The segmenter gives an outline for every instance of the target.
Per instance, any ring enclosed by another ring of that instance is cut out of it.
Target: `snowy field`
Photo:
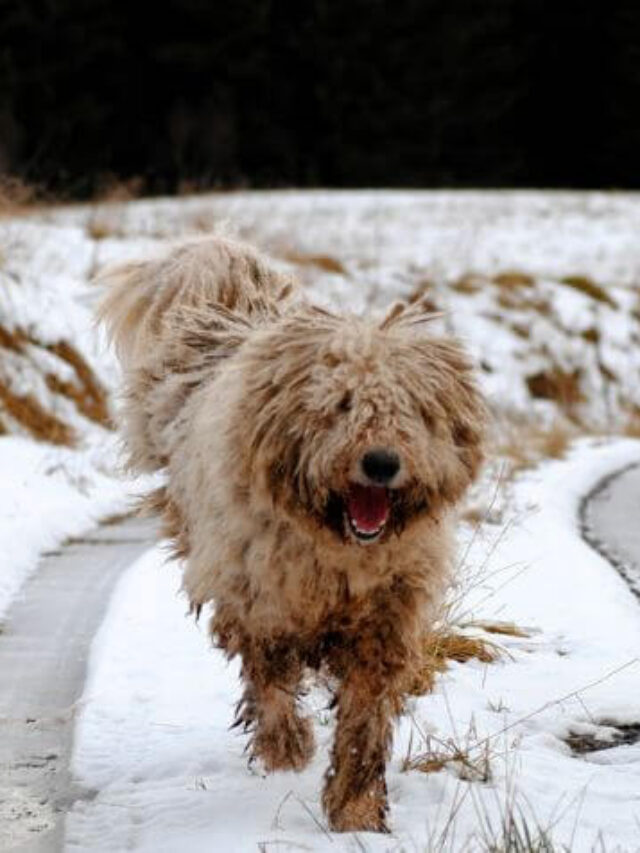
[[[238,691],[236,668],[227,666],[185,614],[176,567],[165,567],[161,550],[151,552],[132,568],[119,586],[95,645],[91,676],[77,724],[74,773],[96,797],[76,805],[67,822],[67,849],[167,851],[341,849],[470,851],[501,848],[501,821],[510,813],[525,830],[572,850],[640,850],[640,745],[601,746],[640,717],[640,608],[617,574],[580,540],[576,518],[580,498],[605,474],[640,457],[640,344],[640,197],[621,194],[509,193],[318,193],[237,194],[45,210],[24,219],[0,220],[0,434],[0,599],[0,618],[43,552],[112,513],[125,511],[141,485],[128,482],[117,471],[117,442],[104,409],[112,407],[118,371],[90,319],[98,291],[91,278],[110,261],[153,253],[175,237],[221,229],[251,239],[299,275],[318,301],[349,311],[380,310],[395,300],[425,294],[445,313],[444,328],[462,336],[472,351],[495,415],[494,458],[461,516],[460,581],[451,613],[459,629],[494,641],[502,651],[496,663],[452,663],[431,695],[414,699],[398,730],[389,774],[392,836],[335,836],[325,831],[318,798],[332,730],[325,694],[316,689],[307,699],[317,724],[318,755],[306,772],[263,778],[247,767],[242,738],[227,730]],[[516,624],[516,635],[486,634],[476,623],[488,620]]]

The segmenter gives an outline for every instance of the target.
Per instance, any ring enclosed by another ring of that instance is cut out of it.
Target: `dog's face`
[[[378,325],[353,318],[341,318],[308,308],[253,336],[244,348],[243,374],[246,378],[237,424],[252,487],[261,490],[276,511],[283,511],[292,521],[326,529],[346,545],[370,545],[387,540],[427,513],[434,515],[458,499],[476,475],[482,456],[484,408],[473,381],[467,358],[457,344],[425,336],[424,317],[416,308],[398,312]]]

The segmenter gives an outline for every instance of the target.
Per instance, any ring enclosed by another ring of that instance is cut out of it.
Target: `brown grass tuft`
[[[599,302],[606,304],[615,309],[619,307],[617,303],[603,287],[597,284],[587,276],[573,275],[575,276],[567,276],[560,279],[560,283],[582,293]]]
[[[478,292],[482,289],[486,282],[484,278],[480,276],[469,273],[462,276],[456,280],[450,283],[450,288],[458,293],[467,294],[473,294]]]
[[[110,514],[99,519],[100,526],[115,526],[125,521],[136,517],[138,513],[135,507],[127,511]]]
[[[96,217],[89,220],[86,227],[87,235],[92,239],[96,241],[102,240],[111,237],[119,236],[121,233],[119,227],[113,223]]]
[[[290,251],[284,256],[286,260],[301,266],[313,266],[321,269],[326,272],[348,276],[347,271],[343,264],[337,259],[331,256],[323,254],[309,254]]]
[[[489,621],[480,620],[470,623],[472,627],[478,628],[488,633],[519,638],[527,638],[531,636],[530,632],[521,628],[512,622],[496,621]]]
[[[572,437],[576,434],[576,430],[564,419],[559,418],[547,427],[540,427],[525,423],[509,425],[496,440],[492,451],[499,456],[506,457],[510,464],[508,474],[510,478],[519,472],[532,468],[542,460],[564,458],[569,447]]]
[[[640,438],[640,408],[634,407],[628,415],[621,429],[621,434],[633,438]]]
[[[545,458],[558,459],[564,458],[570,443],[571,437],[571,433],[567,427],[560,421],[556,421],[547,429],[538,431],[534,437],[534,444],[539,453]]]
[[[419,667],[405,691],[411,695],[422,695],[432,691],[437,674],[446,671],[449,661],[453,660],[462,663],[475,659],[485,663],[495,662],[501,655],[496,645],[479,637],[474,637],[451,631],[443,630],[425,635],[422,647],[422,659]]]
[[[524,287],[529,288],[534,287],[535,281],[533,277],[527,274],[518,271],[510,270],[495,275],[492,279],[493,283],[501,287],[511,289]]]
[[[0,347],[7,349],[13,352],[20,353],[24,352],[24,345],[28,340],[26,334],[19,329],[10,330],[0,324]]]
[[[64,381],[54,373],[47,373],[44,378],[49,390],[70,400],[75,404],[79,412],[89,419],[107,428],[113,428],[108,409],[107,394],[88,363],[75,347],[65,341],[60,341],[53,344],[44,344],[19,328],[11,330],[0,325],[0,347],[23,355],[28,344],[48,351],[72,367],[76,375],[77,382]],[[12,403],[5,402],[6,410],[29,429],[29,423],[35,424],[42,421],[43,409],[32,396],[15,397]],[[43,428],[47,434],[57,434],[57,430],[51,425]],[[19,417],[9,410],[9,405],[23,413]],[[5,385],[5,396],[13,394]],[[67,440],[53,442],[67,444]],[[21,405],[15,400],[22,400]]]
[[[89,419],[107,428],[113,428],[107,404],[107,393],[84,358],[75,347],[65,341],[60,341],[54,344],[46,345],[46,349],[71,366],[74,370],[79,384],[64,381],[52,374],[46,375],[46,381],[49,388],[56,393],[60,393],[73,401],[81,413]]]
[[[549,369],[526,377],[527,386],[532,397],[539,399],[551,400],[557,403],[566,411],[571,411],[577,404],[584,402],[585,398],[580,387],[581,370],[577,369],[569,372],[556,365]]]
[[[581,337],[587,342],[595,345],[599,343],[601,337],[600,332],[596,327],[591,327],[584,330],[580,333]]]
[[[24,427],[34,438],[52,443],[57,445],[74,446],[76,442],[76,436],[72,428],[56,416],[46,411],[38,401],[31,395],[18,395],[0,380],[0,404],[8,415]]]

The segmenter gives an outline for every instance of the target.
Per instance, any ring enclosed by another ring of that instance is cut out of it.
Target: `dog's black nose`
[[[384,449],[376,449],[367,452],[362,458],[361,462],[362,468],[366,476],[372,481],[380,485],[384,485],[390,482],[400,469],[400,458],[396,452]]]

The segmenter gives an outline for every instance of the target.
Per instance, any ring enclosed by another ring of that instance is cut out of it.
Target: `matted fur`
[[[163,514],[178,555],[184,558],[184,589],[195,612],[212,602],[211,635],[229,656],[242,655],[245,689],[236,720],[252,731],[251,751],[269,769],[302,769],[313,753],[312,726],[300,713],[295,699],[305,667],[326,666],[337,681],[337,729],[322,800],[332,829],[384,831],[386,824],[385,766],[391,741],[391,720],[400,708],[399,690],[419,658],[420,639],[429,626],[449,575],[452,553],[450,510],[476,476],[482,455],[484,412],[467,357],[457,342],[430,336],[424,305],[394,306],[383,321],[336,315],[306,303],[288,277],[275,270],[251,248],[215,237],[184,243],[159,260],[124,265],[105,276],[110,286],[100,312],[115,341],[125,372],[124,429],[132,467],[137,471],[166,470],[166,485],[151,498],[152,509]],[[369,487],[361,461],[371,448],[391,448],[402,464],[387,491],[388,521],[373,544],[364,544],[350,530],[345,508],[354,483]]]

